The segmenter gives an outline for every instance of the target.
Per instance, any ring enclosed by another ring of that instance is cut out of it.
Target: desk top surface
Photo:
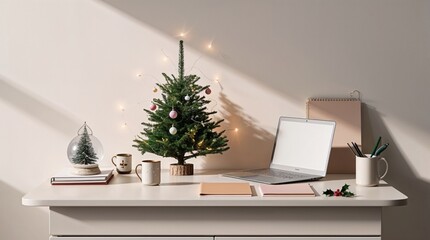
[[[139,207],[248,207],[372,207],[399,206],[407,204],[407,197],[393,187],[382,181],[378,187],[362,187],[356,185],[354,175],[329,175],[322,180],[309,182],[317,194],[317,197],[262,197],[258,190],[259,183],[251,183],[254,192],[252,197],[234,196],[199,196],[199,182],[245,182],[237,179],[220,176],[221,171],[198,171],[192,176],[170,176],[167,171],[163,169],[160,186],[142,186],[135,174],[118,175],[117,173],[108,185],[59,185],[53,186],[47,181],[23,197],[21,202],[26,206],[79,206],[83,207],[87,206]],[[357,195],[351,198],[339,197],[326,197],[321,193],[328,188],[335,190],[342,187],[345,183],[350,185],[350,190]]]

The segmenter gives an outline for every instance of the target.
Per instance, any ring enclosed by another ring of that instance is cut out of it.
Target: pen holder
[[[370,154],[366,154],[366,157],[356,157],[356,184],[363,186],[377,186],[380,180],[385,177],[388,171],[388,163],[384,157],[376,156],[370,157]],[[379,163],[381,161],[385,163],[385,169],[384,173],[380,176]]]

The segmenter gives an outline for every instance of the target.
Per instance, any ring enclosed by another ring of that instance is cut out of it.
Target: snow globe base
[[[86,164],[88,165],[80,164],[73,164],[73,166],[72,173],[78,175],[93,175],[100,174],[101,172],[99,167],[98,164]]]

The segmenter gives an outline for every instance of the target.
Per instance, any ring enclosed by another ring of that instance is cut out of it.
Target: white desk
[[[50,229],[51,239],[66,239],[70,240],[81,239],[154,239],[158,240],[173,239],[199,239],[235,240],[268,239],[276,240],[291,239],[352,239],[381,239],[381,208],[386,207],[406,205],[407,197],[392,187],[383,182],[379,187],[356,187],[353,175],[331,175],[322,181],[311,182],[312,186],[320,196],[327,187],[336,190],[346,183],[351,185],[350,190],[357,194],[355,198],[332,197],[258,197],[258,191],[254,191],[256,195],[252,197],[241,197],[199,196],[199,182],[230,182],[241,181],[210,173],[198,172],[193,176],[171,176],[165,171],[162,175],[162,185],[153,187],[141,185],[135,175],[116,175],[109,185],[95,185],[51,186],[48,181],[24,196],[22,202],[24,206],[50,207]],[[259,185],[252,183],[253,187]]]

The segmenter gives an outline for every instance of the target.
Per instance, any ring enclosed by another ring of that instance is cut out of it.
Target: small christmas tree
[[[78,143],[77,148],[75,155],[72,159],[72,162],[75,164],[87,165],[96,163],[98,159],[97,155],[94,150],[92,143],[87,130],[87,127],[86,122],[83,127],[83,133]]]
[[[211,115],[216,114],[216,111],[207,111],[206,105],[210,103],[203,94],[210,94],[211,90],[209,85],[201,86],[197,84],[199,77],[195,75],[184,76],[184,56],[183,41],[179,41],[179,76],[175,76],[169,77],[167,74],[163,73],[166,83],[156,85],[162,90],[161,99],[153,99],[153,104],[149,110],[143,109],[148,115],[149,122],[142,122],[145,127],[138,137],[134,140],[136,148],[143,154],[147,152],[155,154],[164,157],[170,157],[174,158],[178,161],[176,165],[191,165],[191,172],[182,172],[176,173],[171,169],[171,174],[176,175],[181,175],[192,174],[192,164],[185,164],[188,159],[209,154],[221,153],[229,149],[227,145],[228,140],[224,134],[225,131],[217,132],[214,130],[225,120],[212,121]]]

